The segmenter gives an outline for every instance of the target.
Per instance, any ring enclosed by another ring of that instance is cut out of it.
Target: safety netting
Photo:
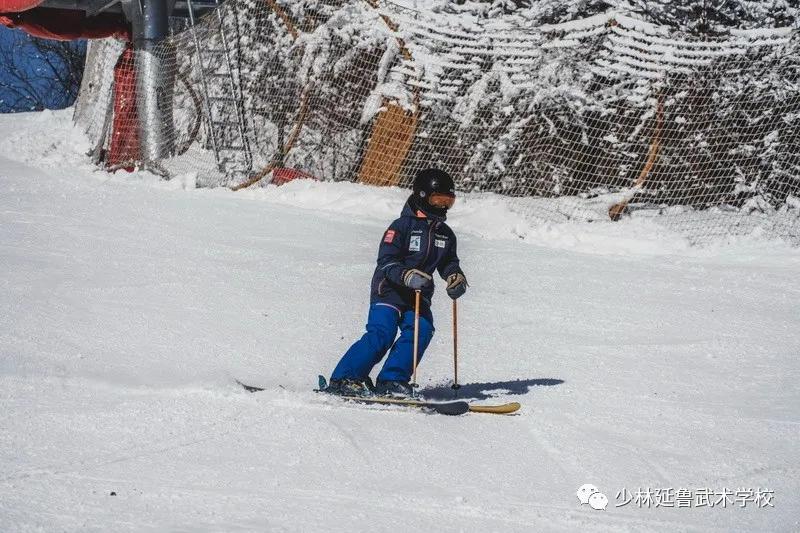
[[[512,15],[488,18],[464,9],[418,8],[414,2],[232,0],[191,23],[176,20],[171,37],[150,58],[110,39],[92,43],[75,117],[96,144],[94,158],[111,169],[146,165],[168,177],[193,171],[200,186],[257,187],[297,177],[406,187],[419,169],[435,166],[452,173],[461,191],[495,193],[511,197],[509,208],[544,221],[615,221],[625,217],[647,217],[683,232],[695,239],[754,231],[796,239],[800,232],[800,38],[795,29],[738,30],[703,38],[647,23],[617,11],[557,25],[543,25],[521,8]],[[144,120],[134,103],[148,89],[141,79],[154,60],[167,75],[157,95],[149,95],[170,120]],[[162,158],[148,157],[145,144],[158,126]]]

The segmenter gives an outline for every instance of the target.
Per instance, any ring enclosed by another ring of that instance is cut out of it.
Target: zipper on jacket
[[[436,227],[438,223],[432,221],[430,224],[427,247],[426,248],[426,254],[423,260],[421,265],[424,270],[430,252],[433,232],[434,232]]]

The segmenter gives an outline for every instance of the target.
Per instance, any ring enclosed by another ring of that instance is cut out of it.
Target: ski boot
[[[400,381],[387,381],[379,380],[374,390],[374,394],[377,396],[395,398],[410,398],[414,396],[413,389],[408,382]]]
[[[362,380],[345,378],[346,379],[332,379],[326,388],[321,391],[327,393],[340,396],[353,397],[368,397],[373,396],[374,385],[369,377]]]

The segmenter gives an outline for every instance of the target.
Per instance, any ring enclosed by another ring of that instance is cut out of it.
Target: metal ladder
[[[231,58],[229,41],[224,29],[220,0],[215,0],[216,6],[214,10],[217,19],[219,42],[219,48],[203,48],[196,33],[194,10],[191,0],[187,0],[187,4],[191,30],[200,67],[200,75],[205,105],[206,124],[209,144],[214,152],[219,171],[229,178],[247,178],[252,170],[252,153],[249,145],[247,124],[242,104],[242,94],[236,77]]]

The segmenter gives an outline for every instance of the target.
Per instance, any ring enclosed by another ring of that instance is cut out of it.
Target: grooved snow
[[[746,237],[698,249],[649,221],[536,226],[515,213],[507,200],[493,195],[460,197],[451,217],[470,288],[459,307],[462,398],[523,403],[519,416],[429,416],[393,408],[340,406],[311,393],[318,373],[328,374],[342,352],[362,331],[376,249],[386,224],[397,215],[407,192],[341,183],[298,182],[241,193],[194,189],[192,174],[167,182],[143,173],[110,175],[92,170],[83,156],[89,144],[70,124],[69,112],[0,116],[0,395],[0,531],[607,531],[797,531],[800,487],[800,331],[800,252],[780,242]],[[616,491],[649,488],[774,489],[774,508],[616,508]],[[451,397],[450,306],[440,283],[434,306],[437,334],[419,371],[423,390],[442,398]],[[611,500],[605,512],[579,505],[575,490],[587,482],[598,486]],[[249,395],[233,384],[233,377],[268,388],[264,393]]]

